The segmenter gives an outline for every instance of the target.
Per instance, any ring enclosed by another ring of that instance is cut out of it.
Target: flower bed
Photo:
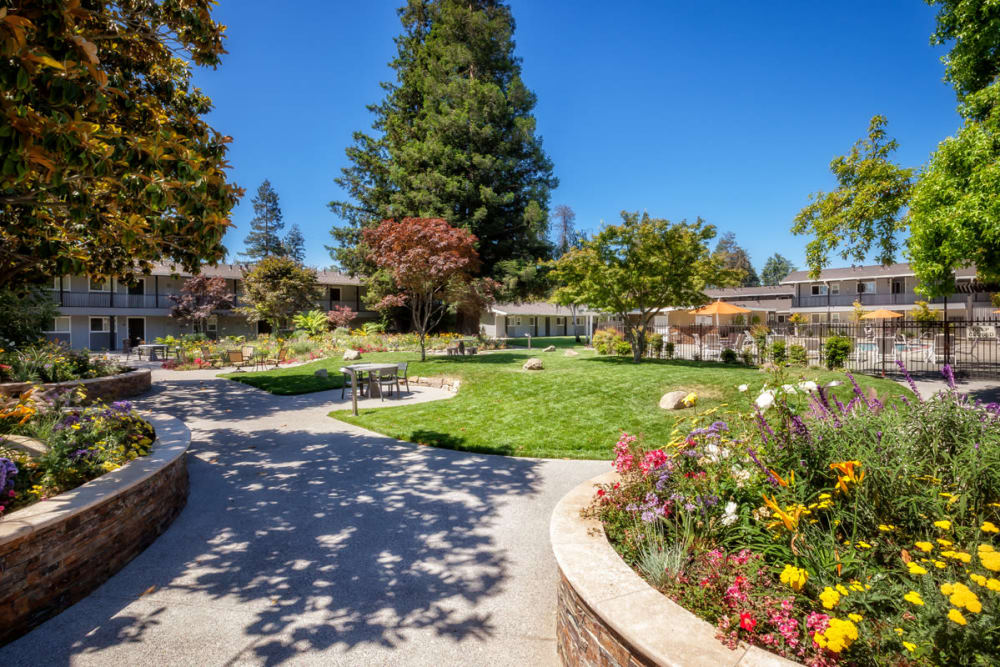
[[[88,407],[67,406],[67,396],[48,401],[32,389],[16,399],[5,399],[0,405],[0,516],[25,506],[72,489],[148,453],[155,437],[152,426],[137,415],[127,401],[113,403],[109,406],[99,404]],[[40,457],[15,447],[15,442],[3,436],[25,436],[42,442],[48,448]]]
[[[85,350],[79,351],[69,350],[57,343],[47,342],[21,348],[6,350],[0,349],[0,383],[58,383],[104,377],[119,374],[128,369],[116,361],[106,357],[94,355]]]
[[[1000,524],[1000,406],[973,404],[952,389],[929,401],[867,396],[858,387],[847,405],[829,396],[822,387],[789,383],[777,373],[772,390],[764,389],[743,416],[724,422],[708,411],[675,432],[672,441],[654,449],[626,434],[616,444],[614,465],[620,480],[600,486],[590,513],[601,520],[611,543],[622,558],[659,591],[715,625],[717,637],[732,648],[744,642],[807,664],[878,663],[891,655],[893,664],[996,663],[1000,633],[1000,553],[995,546]]]

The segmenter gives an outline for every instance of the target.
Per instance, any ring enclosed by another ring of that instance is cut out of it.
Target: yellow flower
[[[907,564],[909,571],[909,573],[913,575],[920,575],[927,574],[927,570],[914,562],[910,562]]]
[[[983,609],[977,596],[968,587],[961,583],[947,583],[941,585],[940,589],[943,595],[949,595],[949,602],[956,607],[964,608],[973,613],[979,613]]]
[[[954,543],[948,540],[939,538],[936,541],[943,546],[948,547],[953,546]]]
[[[991,522],[987,521],[982,524],[981,529],[983,532],[992,533],[996,533],[1000,532],[1000,528]]]
[[[992,547],[988,545],[979,545],[978,555],[983,566],[990,571],[1000,571],[1000,552],[993,551]]]
[[[872,548],[870,544],[866,542],[862,541],[858,541],[856,544],[857,547],[865,549],[869,549]]]
[[[969,563],[971,560],[971,555],[965,552],[960,552],[950,550],[941,552],[942,557],[949,558],[962,561],[964,563]]]
[[[856,623],[860,623],[863,619],[863,618],[860,614],[853,613],[849,614],[848,613],[848,618],[854,622]]]
[[[780,575],[780,580],[797,592],[801,590],[808,578],[808,572],[804,569],[798,568],[790,564],[786,564],[785,568]]]
[[[908,642],[904,641],[903,644],[904,648],[910,652],[914,652],[916,647],[916,645],[910,642]]]
[[[827,585],[819,596],[821,602],[826,609],[833,609],[841,599],[841,594]]]
[[[866,587],[859,582],[855,580],[849,583],[849,588],[852,590],[862,592],[871,586]]]
[[[949,609],[948,618],[954,622],[960,625],[966,625],[967,623],[966,619],[958,609]]]
[[[948,520],[938,520],[933,523],[934,526],[943,530],[949,530],[951,527],[951,522]]]
[[[934,560],[933,563],[938,569],[944,569],[947,565],[944,561]]]
[[[969,575],[971,580],[981,586],[987,586],[987,578],[978,574],[974,573]]]
[[[990,590],[996,592],[1000,592],[1000,580],[993,578],[989,578],[986,583],[986,587]]]
[[[892,525],[882,524],[881,523],[878,527],[879,530],[883,532],[889,532],[894,531],[896,527]]]
[[[843,585],[839,584],[838,583],[835,587],[838,593],[839,593],[843,596],[847,596],[848,595],[848,591]]]
[[[697,403],[698,397],[696,393],[692,392],[683,397],[682,402],[685,407],[693,407]]]
[[[922,606],[925,604],[922,598],[918,592],[912,590],[905,595],[904,596],[904,600],[909,602],[915,605]]]
[[[929,542],[916,542],[915,545],[916,547],[925,552],[930,552],[934,549],[934,545]]]
[[[893,629],[895,630],[895,632],[900,636],[902,636],[904,631],[903,630],[902,628],[897,627]]]

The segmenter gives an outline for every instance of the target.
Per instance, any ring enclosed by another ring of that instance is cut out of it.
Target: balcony
[[[799,308],[852,307],[855,301],[859,301],[865,307],[874,306],[878,307],[912,305],[919,300],[924,300],[932,304],[944,304],[945,298],[925,299],[912,292],[907,293],[876,293],[844,294],[798,297],[793,298],[792,307]],[[964,303],[969,295],[961,294],[954,294],[946,298],[949,303]]]
[[[58,291],[52,290],[50,295],[54,302],[61,307],[78,308],[108,308],[141,309],[168,308],[172,303],[164,294],[159,296],[146,294],[139,295],[111,292],[82,292]]]

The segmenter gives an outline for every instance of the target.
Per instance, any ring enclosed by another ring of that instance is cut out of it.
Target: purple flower
[[[649,510],[645,510],[641,516],[641,520],[646,523],[652,523],[656,518],[656,514]]]
[[[912,391],[917,398],[918,401],[922,401],[920,393],[915,383],[901,359],[896,361]]]
[[[952,369],[949,364],[945,364],[942,368],[942,373],[947,381],[949,386],[952,390],[956,389],[954,374]]]

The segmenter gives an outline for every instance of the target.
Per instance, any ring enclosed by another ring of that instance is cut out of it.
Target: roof
[[[203,265],[201,269],[201,275],[231,279],[242,279],[245,272],[252,267],[248,264],[219,264],[214,266],[210,265]],[[321,285],[360,285],[360,279],[339,272],[326,270],[316,270],[317,280]],[[169,275],[190,276],[190,273],[178,268],[174,264],[161,263],[155,263],[148,275]]]
[[[787,286],[777,285],[775,286],[741,287],[727,288],[712,288],[703,290],[705,295],[713,299],[728,299],[737,298],[743,296],[765,296],[777,298],[784,296],[790,297],[794,296],[794,288]]]
[[[522,303],[496,303],[491,308],[491,312],[502,315],[560,316],[571,316],[569,308],[549,302],[524,302]],[[583,316],[589,314],[600,314],[596,311],[591,310],[584,306],[579,306],[575,316]]]
[[[809,271],[805,270],[791,272],[782,282],[783,285],[799,283],[808,283],[838,280],[906,277],[915,276],[914,272],[908,263],[897,263],[888,265],[873,265],[826,269],[821,272],[818,279],[810,278]],[[975,266],[956,269],[956,278],[970,279],[975,277],[976,271]]]

